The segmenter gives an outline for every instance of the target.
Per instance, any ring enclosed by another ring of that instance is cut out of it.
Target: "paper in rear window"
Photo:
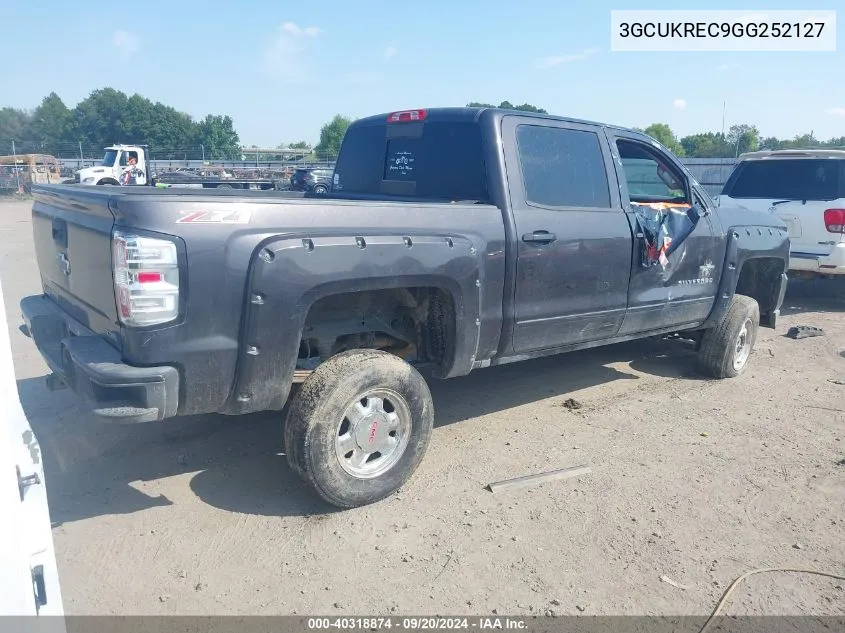
[[[418,145],[421,141],[417,139],[396,138],[387,141],[386,163],[383,178],[389,180],[416,181],[417,176],[415,167],[416,159],[416,150]]]

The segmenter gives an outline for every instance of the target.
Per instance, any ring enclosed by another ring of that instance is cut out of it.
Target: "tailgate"
[[[792,252],[796,252],[814,255],[827,256],[832,252],[834,245],[842,240],[842,235],[829,232],[825,222],[825,213],[826,209],[840,206],[837,202],[809,201],[793,201],[777,205],[777,214],[788,226]]]
[[[114,218],[108,206],[111,195],[108,188],[80,187],[64,185],[33,187],[35,198],[32,214],[33,238],[43,289],[59,306],[93,331],[100,333],[113,331],[118,327],[112,275],[111,234]]]

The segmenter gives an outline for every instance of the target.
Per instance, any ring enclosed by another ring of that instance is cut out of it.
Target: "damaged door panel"
[[[672,158],[657,146],[620,130],[610,136],[623,203],[635,232],[635,239],[628,299],[628,310],[619,334],[628,334],[658,330],[665,327],[700,322],[707,317],[714,303],[724,257],[724,243],[716,234],[708,200],[698,192],[695,184]]]

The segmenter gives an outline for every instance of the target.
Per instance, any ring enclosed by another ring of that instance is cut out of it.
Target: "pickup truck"
[[[69,386],[100,415],[123,421],[156,421],[179,415],[217,413],[234,415],[285,410],[285,452],[290,465],[321,498],[339,508],[355,507],[387,497],[402,485],[420,463],[432,433],[434,407],[424,374],[441,379],[463,376],[475,369],[639,338],[678,333],[698,345],[701,371],[712,378],[735,377],[745,369],[760,325],[774,329],[785,292],[790,243],[786,228],[778,216],[744,209],[718,208],[681,163],[656,141],[637,131],[553,116],[485,108],[442,108],[389,113],[355,121],[345,134],[329,193],[194,191],[44,185],[36,188],[31,222],[44,293],[22,300],[23,324],[52,370],[47,382],[54,388]]]

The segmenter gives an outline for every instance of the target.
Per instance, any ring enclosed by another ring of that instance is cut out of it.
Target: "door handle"
[[[45,606],[47,602],[46,586],[43,565],[38,565],[31,569],[31,573],[33,581],[33,589],[35,600],[37,607]]]
[[[23,476],[19,466],[16,466],[19,492],[21,501],[23,501],[25,497],[25,493],[28,488],[33,485],[37,485],[42,483],[37,472],[29,475]]]
[[[527,243],[538,243],[545,244],[553,242],[557,239],[555,234],[544,230],[536,231],[531,233],[527,233],[522,236],[522,240]]]

